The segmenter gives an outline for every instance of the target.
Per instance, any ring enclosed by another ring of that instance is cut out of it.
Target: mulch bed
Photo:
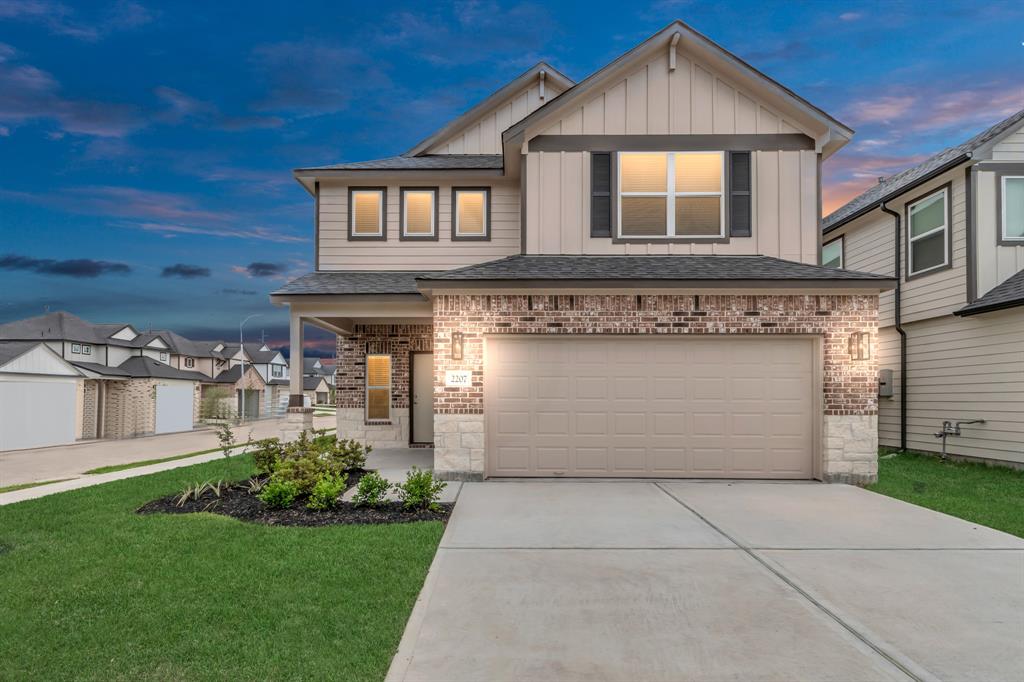
[[[250,522],[281,526],[308,526],[313,527],[343,524],[357,525],[401,523],[420,521],[441,521],[446,523],[454,506],[453,504],[440,504],[440,510],[436,512],[426,510],[406,511],[399,502],[389,502],[375,509],[354,506],[351,502],[339,502],[337,507],[330,510],[318,511],[307,509],[301,499],[288,509],[270,509],[244,486],[237,484],[222,491],[219,498],[209,491],[198,500],[188,500],[182,507],[177,504],[178,494],[172,495],[148,502],[136,510],[139,514],[163,513],[180,514],[206,512],[220,514]],[[362,472],[349,478],[354,487]]]

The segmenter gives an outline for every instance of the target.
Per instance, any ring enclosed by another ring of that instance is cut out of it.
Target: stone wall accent
[[[435,458],[434,467],[440,477],[449,480],[481,480],[484,467],[484,439],[485,423],[483,414],[454,414],[443,413],[435,414],[434,431]]]
[[[369,444],[376,448],[402,448],[409,447],[409,409],[392,407],[392,419],[386,423],[367,423],[365,419],[365,412],[363,407],[353,408],[345,408],[339,407],[336,412],[337,432],[339,438],[354,439],[362,443]]]
[[[434,298],[435,440],[446,415],[483,415],[483,361],[484,337],[493,334],[616,334],[627,335],[650,334],[793,334],[816,335],[823,338],[823,414],[830,417],[877,417],[876,352],[869,361],[851,362],[847,344],[852,331],[868,331],[875,349],[878,323],[878,295],[572,295],[439,295]],[[849,461],[847,453],[866,453],[877,438],[857,430],[863,441],[855,443],[852,431],[840,454],[834,448],[825,449],[826,457],[841,456],[839,468],[823,467],[823,472],[839,475]],[[435,469],[442,470],[466,459],[465,446],[451,438],[435,447]],[[445,371],[451,369],[471,369],[473,380],[469,388],[444,387]],[[451,361],[451,332],[464,333],[463,361]],[[469,459],[472,472],[483,472],[483,460]]]
[[[314,408],[298,407],[288,407],[286,413],[284,423],[280,432],[280,437],[281,441],[286,442],[297,439],[303,431],[312,431],[313,427],[313,416]]]
[[[858,484],[867,484],[877,481],[878,469],[878,415],[825,415],[823,433],[824,447],[823,479],[828,482]]]

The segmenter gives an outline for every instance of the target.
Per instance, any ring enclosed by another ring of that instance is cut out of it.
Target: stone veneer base
[[[826,482],[862,485],[878,482],[878,415],[825,415],[823,426],[824,452],[822,478]]]
[[[339,438],[354,439],[379,449],[386,448],[409,448],[409,408],[392,408],[391,412],[392,416],[388,423],[365,423],[365,410],[361,408],[343,408],[339,407],[336,412],[337,432]]]

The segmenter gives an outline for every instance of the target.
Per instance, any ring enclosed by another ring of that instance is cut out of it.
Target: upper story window
[[[619,154],[618,203],[619,236],[625,238],[639,237],[650,238],[724,238],[725,217],[723,197],[724,175],[723,153],[719,152],[676,152],[666,153],[628,152]]]
[[[195,364],[195,362],[194,358],[190,357],[186,357],[185,360],[185,367],[188,368],[194,368]]]
[[[912,202],[907,205],[908,258],[907,270],[908,276],[914,276],[942,268],[950,264],[949,206],[950,184],[936,191]]]
[[[401,239],[437,239],[437,223],[438,213],[437,202],[438,188],[401,188]]]
[[[452,192],[452,240],[490,240],[490,189],[481,187],[453,187]]]
[[[284,366],[277,364],[271,365],[272,376],[276,378],[280,378],[284,376]]]
[[[92,349],[91,345],[87,344],[83,344],[82,347],[82,351],[81,351],[83,355],[91,355],[92,351]]]
[[[71,346],[71,352],[75,354],[81,354],[82,352],[82,348],[81,344],[75,343],[74,342]]]
[[[386,239],[386,188],[380,187],[349,187],[349,239],[373,239],[382,240]]]
[[[168,353],[166,352],[160,352],[159,356],[159,360],[162,362],[166,363],[168,360]]]
[[[840,269],[845,268],[844,257],[844,238],[840,237],[823,245],[822,250],[822,266]]]
[[[1001,181],[1001,238],[1005,241],[1019,241],[1024,242],[1024,176],[1002,176]]]

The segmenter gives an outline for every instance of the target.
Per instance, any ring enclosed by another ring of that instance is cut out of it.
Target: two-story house
[[[877,394],[875,345],[879,293],[894,286],[891,276],[820,267],[820,163],[848,142],[854,131],[681,22],[675,22],[577,84],[546,63],[539,63],[399,157],[297,169],[294,175],[314,200],[315,270],[272,293],[272,301],[290,306],[291,349],[302,349],[304,322],[336,332],[338,433],[377,445],[433,444],[435,473],[450,478],[521,476],[797,478],[863,482],[877,474]],[[309,428],[312,415],[302,404],[301,352],[291,362],[289,429]]]
[[[963,143],[940,152],[920,164],[886,178],[824,219],[823,264],[878,273],[897,278],[897,288],[881,295],[878,362],[883,378],[878,434],[882,445],[941,452],[944,421],[960,435],[946,435],[947,452],[961,456],[1024,465],[1024,164],[1024,111],[1020,111]]]

